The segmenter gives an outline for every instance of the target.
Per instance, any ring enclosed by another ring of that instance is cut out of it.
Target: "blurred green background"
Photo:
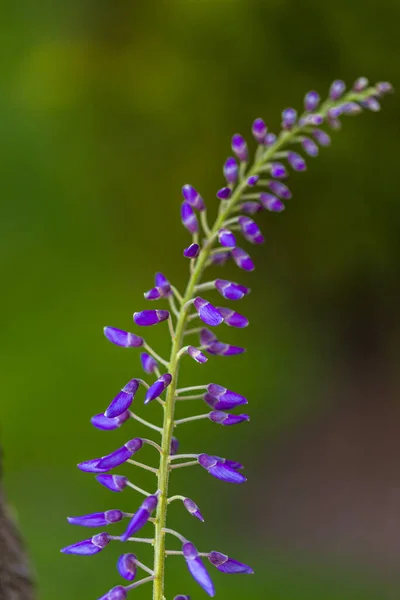
[[[101,331],[105,324],[131,329],[131,312],[145,308],[142,292],[151,287],[154,271],[163,270],[179,289],[184,287],[187,267],[181,251],[189,239],[179,221],[180,185],[191,182],[213,206],[216,189],[222,185],[221,166],[228,153],[232,132],[247,133],[254,118],[262,115],[274,132],[284,106],[300,106],[305,91],[315,89],[325,95],[332,79],[343,78],[350,84],[358,75],[399,84],[399,0],[318,2],[291,0],[93,1],[32,3],[21,0],[2,8],[1,131],[2,216],[0,237],[3,290],[1,297],[2,364],[0,422],[5,458],[5,486],[29,548],[42,600],[95,599],[118,582],[115,566],[119,545],[89,559],[60,555],[59,548],[86,536],[87,531],[66,524],[65,516],[112,508],[135,509],[140,498],[133,491],[113,495],[75,467],[76,463],[108,452],[143,430],[133,424],[110,434],[92,429],[88,418],[104,409],[121,386],[140,372],[138,352],[119,349],[106,342]],[[294,196],[283,215],[261,215],[266,245],[253,251],[258,270],[249,276],[228,265],[223,275],[251,285],[252,293],[240,306],[253,325],[245,331],[226,330],[224,337],[249,348],[246,356],[212,360],[202,369],[187,360],[182,371],[182,383],[218,382],[250,397],[251,424],[227,430],[210,423],[189,424],[179,432],[182,452],[207,451],[244,461],[250,482],[235,489],[193,469],[176,472],[171,491],[190,495],[200,506],[207,521],[204,526],[173,505],[170,522],[203,549],[218,549],[255,566],[255,577],[229,577],[212,570],[219,598],[263,600],[376,600],[400,597],[400,457],[398,396],[400,212],[398,180],[399,106],[395,95],[385,100],[383,112],[346,120],[344,129],[318,159],[309,160],[308,174],[290,178]],[[203,597],[178,557],[168,560],[167,600],[179,593],[190,593],[193,599]],[[167,353],[167,329],[162,325],[145,334],[161,353]],[[130,471],[136,484],[151,486],[151,475]],[[158,419],[158,405],[139,412]],[[136,597],[151,598],[150,588],[142,588]]]

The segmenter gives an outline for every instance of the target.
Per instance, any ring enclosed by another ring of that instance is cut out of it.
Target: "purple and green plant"
[[[225,574],[252,574],[252,568],[218,551],[199,552],[193,543],[180,533],[167,527],[167,510],[170,502],[179,501],[188,512],[200,521],[204,520],[199,508],[194,501],[184,495],[168,496],[170,475],[178,468],[200,466],[216,479],[240,485],[246,481],[242,463],[201,452],[179,454],[175,429],[185,423],[205,419],[226,426],[236,425],[249,420],[249,414],[228,412],[248,403],[246,397],[215,382],[178,388],[180,362],[185,354],[200,364],[207,362],[209,355],[227,356],[241,354],[245,349],[222,341],[207,327],[229,326],[242,329],[248,325],[248,319],[231,308],[215,306],[203,296],[209,292],[216,292],[226,300],[239,300],[251,291],[244,285],[223,279],[204,281],[205,272],[210,265],[223,265],[231,258],[241,270],[254,271],[254,264],[249,254],[236,243],[239,235],[252,244],[261,244],[265,239],[252,217],[262,211],[281,212],[293,194],[281,180],[287,178],[289,168],[300,172],[306,170],[306,163],[299,150],[311,157],[318,156],[320,146],[328,146],[332,140],[321,127],[325,124],[334,129],[340,129],[342,116],[359,114],[364,109],[375,112],[380,110],[379,98],[393,89],[389,83],[383,81],[370,88],[367,78],[360,77],[348,93],[342,80],[333,81],[327,100],[321,104],[319,93],[312,90],[304,98],[304,112],[299,116],[293,107],[282,111],[282,127],[279,135],[272,134],[260,117],[253,122],[252,133],[257,146],[251,163],[247,142],[241,134],[232,137],[232,150],[235,156],[227,158],[222,169],[227,184],[216,192],[219,203],[218,214],[213,225],[209,226],[205,201],[193,186],[185,185],[182,190],[181,220],[193,239],[183,254],[189,261],[189,280],[183,294],[162,274],[157,272],[153,288],[144,294],[146,300],[167,300],[170,309],[148,309],[133,314],[134,325],[146,327],[166,321],[171,339],[170,357],[162,358],[139,335],[112,327],[105,327],[104,334],[111,343],[124,348],[142,348],[141,361],[143,371],[153,379],[150,384],[140,377],[126,383],[104,412],[92,417],[91,423],[100,430],[114,430],[130,420],[136,420],[159,436],[160,440],[133,438],[110,454],[80,463],[77,467],[86,472],[95,473],[98,482],[113,492],[122,492],[127,487],[146,497],[134,513],[128,514],[116,509],[69,518],[69,523],[98,529],[129,518],[124,534],[117,537],[103,531],[63,549],[66,554],[90,555],[99,553],[112,541],[150,544],[154,549],[154,564],[149,568],[132,553],[122,554],[117,563],[118,574],[128,583],[111,588],[100,600],[119,600],[127,598],[129,592],[146,583],[152,583],[152,600],[165,600],[165,560],[168,555],[182,557],[191,575],[209,596],[215,596],[214,585],[202,558]],[[130,407],[141,385],[145,388],[144,405],[157,400],[163,411],[163,422],[160,426],[140,418]],[[157,478],[152,492],[143,490],[125,476],[109,473],[126,462],[151,472]],[[208,405],[206,411],[183,418],[175,418],[179,405],[188,400],[198,400]],[[154,467],[131,458],[146,444],[152,446],[160,456],[158,466]],[[166,536],[176,537],[181,545],[180,551],[167,548]],[[154,529],[149,537],[134,537],[146,526]],[[189,595],[177,595],[174,600],[189,600]],[[145,577],[136,580],[138,569],[144,571]],[[205,325],[191,326],[199,321]]]

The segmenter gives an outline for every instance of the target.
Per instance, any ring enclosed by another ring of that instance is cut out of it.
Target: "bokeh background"
[[[281,108],[299,104],[309,88],[325,94],[332,79],[343,78],[350,84],[358,75],[399,84],[399,0],[346,1],[246,0],[30,2],[20,0],[3,7],[1,21],[2,59],[0,96],[2,211],[0,240],[3,290],[1,296],[2,372],[0,418],[7,493],[26,540],[42,600],[95,599],[119,581],[114,567],[119,545],[89,559],[61,555],[58,548],[85,537],[86,531],[66,524],[65,516],[118,507],[134,510],[140,498],[133,492],[114,496],[76,468],[76,462],[107,453],[143,430],[133,424],[110,434],[92,429],[88,418],[103,409],[124,383],[139,372],[139,352],[116,349],[103,338],[102,327],[107,324],[130,329],[132,311],[145,308],[142,292],[151,287],[154,272],[161,269],[180,288],[184,287],[187,267],[181,251],[189,239],[179,220],[180,186],[188,181],[199,188],[211,207],[222,181],[221,166],[228,153],[232,132],[248,133],[252,119],[263,115],[272,131],[278,128]],[[212,572],[220,599],[285,600],[387,600],[400,596],[400,435],[399,387],[400,209],[398,186],[399,103],[396,95],[385,100],[383,112],[348,120],[331,147],[309,162],[308,173],[291,177],[294,196],[284,213],[261,216],[267,244],[253,251],[257,264],[256,274],[244,275],[229,265],[224,274],[252,286],[252,293],[240,306],[253,325],[245,331],[227,330],[224,337],[250,348],[246,356],[214,360],[201,369],[187,360],[182,371],[182,382],[216,381],[250,397],[251,424],[228,430],[206,423],[188,425],[179,432],[182,451],[207,451],[244,461],[249,484],[235,489],[193,469],[178,472],[171,489],[196,499],[207,519],[204,526],[173,505],[170,522],[203,549],[219,549],[255,566],[256,576],[235,578]],[[178,557],[168,561],[167,600],[180,592],[203,597]],[[162,325],[146,335],[162,354],[167,352],[167,329]],[[136,470],[130,473],[137,484],[151,487],[151,477]],[[158,405],[139,412],[158,419]],[[136,592],[137,597],[150,598],[150,588]]]

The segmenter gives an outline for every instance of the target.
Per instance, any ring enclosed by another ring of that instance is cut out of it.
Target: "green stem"
[[[166,400],[163,406],[164,410],[164,415],[162,439],[162,450],[158,474],[158,480],[159,500],[157,509],[154,546],[155,550],[154,569],[153,600],[165,600],[164,591],[165,551],[165,531],[168,501],[168,490],[170,470],[170,449],[174,426],[174,415],[179,366],[179,356],[188,319],[188,311],[207,264],[216,237],[224,222],[232,215],[246,188],[248,176],[259,174],[261,168],[286,144],[298,136],[300,132],[305,131],[310,127],[298,125],[289,131],[282,131],[275,143],[258,154],[253,165],[246,173],[247,165],[241,163],[239,182],[230,199],[221,203],[219,213],[214,224],[211,229],[206,226],[204,243],[197,259],[191,262],[193,266],[188,284],[183,297],[175,329],[172,338],[172,345],[169,364],[169,372],[172,376],[172,383],[168,388]],[[370,88],[360,94],[350,93],[336,103],[329,101],[322,105],[318,113],[325,116],[331,107],[349,100],[359,100],[372,94],[374,90]]]

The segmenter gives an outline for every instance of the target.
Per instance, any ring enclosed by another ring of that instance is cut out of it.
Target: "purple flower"
[[[135,555],[130,553],[131,554],[124,554],[120,556],[117,562],[117,569],[120,575],[125,579],[132,582],[135,578],[137,573],[137,565],[136,563],[137,559]]]
[[[197,362],[202,364],[207,362],[208,358],[197,348],[193,346],[189,346],[188,349],[188,354]]]
[[[249,421],[250,419],[249,415],[245,414],[240,414],[238,415],[234,414],[230,414],[220,411],[212,411],[209,415],[210,420],[214,422],[225,426],[229,426],[241,423],[245,421]]]
[[[183,224],[190,233],[197,233],[199,229],[198,221],[193,209],[189,203],[183,202],[181,206],[181,219]]]
[[[142,448],[143,442],[141,438],[134,438],[113,452],[101,458],[97,468],[109,470],[124,463],[134,454]]]
[[[196,243],[192,243],[191,245],[186,248],[185,248],[183,253],[185,257],[192,259],[197,258],[198,254],[199,254],[200,248],[198,244]]]
[[[310,156],[314,157],[318,156],[319,152],[319,148],[318,147],[312,139],[305,137],[302,140],[302,146],[305,152]]]
[[[215,595],[215,591],[213,583],[201,559],[195,546],[189,542],[185,542],[182,547],[183,554],[190,573],[195,580],[211,598]]]
[[[218,292],[225,298],[231,300],[238,300],[242,298],[250,292],[250,289],[242,285],[232,282],[225,280],[217,279],[215,284]]]
[[[106,474],[96,475],[96,480],[101,484],[110,490],[114,492],[122,492],[128,484],[128,480],[125,476]]]
[[[226,555],[219,552],[211,551],[208,557],[209,561],[220,571],[224,573],[233,574],[253,574],[254,572],[252,568],[231,558]]]
[[[247,180],[247,185],[252,187],[256,185],[259,179],[259,176],[257,175],[251,175]]]
[[[283,202],[274,195],[263,191],[260,195],[260,200],[263,206],[268,210],[274,212],[282,212],[285,208]]]
[[[240,161],[244,162],[248,162],[248,151],[247,144],[244,138],[239,134],[235,134],[232,138],[232,149],[235,154]]]
[[[114,344],[123,347],[141,347],[144,343],[144,339],[132,333],[128,332],[113,327],[105,326],[104,329],[104,334],[107,339]]]
[[[235,184],[238,178],[238,171],[239,173],[238,165],[235,158],[231,157],[229,157],[226,161],[223,168],[223,172],[225,177],[228,184]]]
[[[125,600],[127,597],[127,593],[126,589],[122,586],[117,586],[113,588],[105,595],[103,596],[98,600]]]
[[[380,96],[381,95],[382,95],[393,92],[394,90],[392,84],[389,82],[379,82],[376,84],[376,88]]]
[[[320,114],[308,114],[298,122],[302,126],[308,125],[319,126],[324,122],[324,117]]]
[[[373,112],[377,112],[381,110],[381,106],[377,99],[372,96],[370,97],[365,99],[361,101],[360,102],[360,103],[363,107],[364,108]]]
[[[208,454],[200,454],[198,458],[199,464],[209,472],[214,477],[223,481],[234,484],[240,484],[245,482],[246,478],[228,463],[219,457],[207,455]]]
[[[286,108],[282,113],[282,127],[285,129],[291,129],[295,124],[297,120],[297,112],[295,109],[291,108]]]
[[[311,91],[306,94],[304,101],[304,107],[307,112],[313,112],[318,106],[320,102],[320,98],[319,94],[315,91]]]
[[[258,202],[254,201],[248,201],[241,204],[240,209],[243,213],[253,215],[261,211],[262,211],[262,207]]]
[[[258,118],[256,119],[255,119],[252,125],[252,132],[255,139],[259,144],[263,144],[265,140],[265,137],[267,133],[267,128],[265,123],[262,118]]]
[[[142,353],[140,356],[142,367],[145,372],[149,374],[153,374],[158,367],[158,363],[157,362],[150,354],[146,353]]]
[[[216,410],[229,410],[238,406],[241,405],[247,404],[247,400],[245,397],[217,384],[210,384],[207,388],[208,393],[205,398],[206,402]]]
[[[201,346],[209,346],[218,341],[217,337],[216,336],[213,332],[206,328],[202,328],[200,332],[200,342]]]
[[[331,85],[329,92],[329,95],[332,100],[337,100],[341,97],[344,92],[346,88],[346,87],[345,83],[341,80],[335,80]]]
[[[271,173],[272,177],[277,178],[286,178],[288,175],[287,171],[284,165],[278,162],[276,162],[271,164]]]
[[[183,502],[184,506],[188,512],[197,518],[204,523],[204,519],[196,503],[192,500],[188,498],[185,498]]]
[[[199,315],[201,320],[205,323],[210,326],[216,326],[220,325],[223,321],[223,317],[215,307],[210,303],[206,300],[200,297],[195,297],[194,304],[195,308]]]
[[[247,327],[249,323],[248,319],[244,316],[238,313],[233,310],[228,308],[218,307],[218,311],[220,312],[224,319],[225,324],[232,327],[241,328]]]
[[[162,293],[163,297],[171,296],[172,292],[170,284],[168,280],[162,273],[158,272],[157,272],[155,276],[155,285],[157,288],[162,290]]]
[[[362,91],[368,87],[369,83],[368,79],[364,77],[360,77],[354,82],[353,86],[353,90],[357,92],[358,92]]]
[[[144,298],[147,300],[156,300],[160,299],[163,295],[162,288],[154,287],[148,291],[144,293]]]
[[[100,458],[96,458],[86,461],[82,462],[77,465],[80,470],[84,472],[97,473],[104,473],[110,469],[106,468],[100,468],[99,465],[102,459]]]
[[[229,230],[225,228],[223,228],[219,230],[218,237],[220,244],[225,247],[235,247],[236,245],[236,239],[233,233]]]
[[[329,135],[324,131],[319,129],[316,129],[311,133],[320,145],[325,147],[330,145],[331,143],[331,139]]]
[[[231,188],[228,187],[224,187],[217,191],[217,192],[216,196],[221,200],[225,200],[230,198],[232,192]]]
[[[244,270],[249,271],[254,271],[255,267],[254,263],[249,254],[239,247],[235,247],[231,253],[234,261],[238,267]]]
[[[144,404],[147,404],[159,397],[170,384],[172,380],[172,376],[168,373],[159,377],[156,382],[152,384],[146,393]]]
[[[143,502],[140,507],[134,515],[131,520],[125,532],[121,536],[121,541],[126,541],[130,537],[139,531],[148,521],[152,513],[156,507],[158,502],[158,499],[156,495],[152,495],[147,497]]]
[[[267,133],[267,134],[265,138],[265,145],[268,147],[272,146],[276,141],[277,140],[277,136],[273,133]]]
[[[179,441],[174,435],[171,440],[170,455],[172,456],[177,454],[179,449]]]
[[[113,418],[108,418],[102,413],[96,415],[91,418],[92,425],[98,429],[107,431],[108,430],[113,430],[118,428],[131,416],[127,410],[118,416]]]
[[[210,345],[207,349],[207,351],[209,354],[221,356],[231,356],[241,354],[245,352],[245,348],[228,344],[218,341]]]
[[[288,152],[288,161],[292,168],[296,171],[305,171],[306,169],[306,164],[302,156],[295,152]]]
[[[188,184],[187,184],[182,187],[182,194],[184,199],[189,205],[197,210],[201,211],[205,210],[205,205],[203,199],[199,193],[197,192],[195,188]]]
[[[250,242],[254,244],[259,244],[264,243],[264,237],[261,232],[257,224],[253,220],[248,217],[240,216],[238,220],[243,236]]]
[[[105,512],[92,513],[87,515],[75,517],[68,517],[67,521],[71,524],[87,527],[102,527],[121,521],[124,517],[124,513],[119,510],[109,510]]]
[[[227,261],[230,257],[230,253],[226,251],[221,250],[220,252],[217,252],[211,256],[210,260],[212,264],[220,266],[223,266]]]
[[[179,595],[175,597],[174,600],[190,600],[190,596],[186,595]]]
[[[131,379],[122,389],[112,401],[106,410],[104,414],[106,418],[110,419],[122,415],[130,406],[137,391],[139,387],[139,381],[136,379]]]
[[[269,181],[268,185],[271,191],[279,197],[279,198],[287,200],[292,198],[292,194],[288,187],[284,184],[280,182],[276,181]]]
[[[67,554],[90,555],[96,554],[102,551],[105,546],[111,541],[111,536],[107,533],[100,533],[90,538],[66,547],[61,550],[61,552]]]
[[[169,311],[165,310],[155,310],[151,309],[149,310],[144,310],[140,312],[135,312],[133,316],[134,321],[136,325],[143,326],[151,326],[159,323],[168,319],[169,317]]]

